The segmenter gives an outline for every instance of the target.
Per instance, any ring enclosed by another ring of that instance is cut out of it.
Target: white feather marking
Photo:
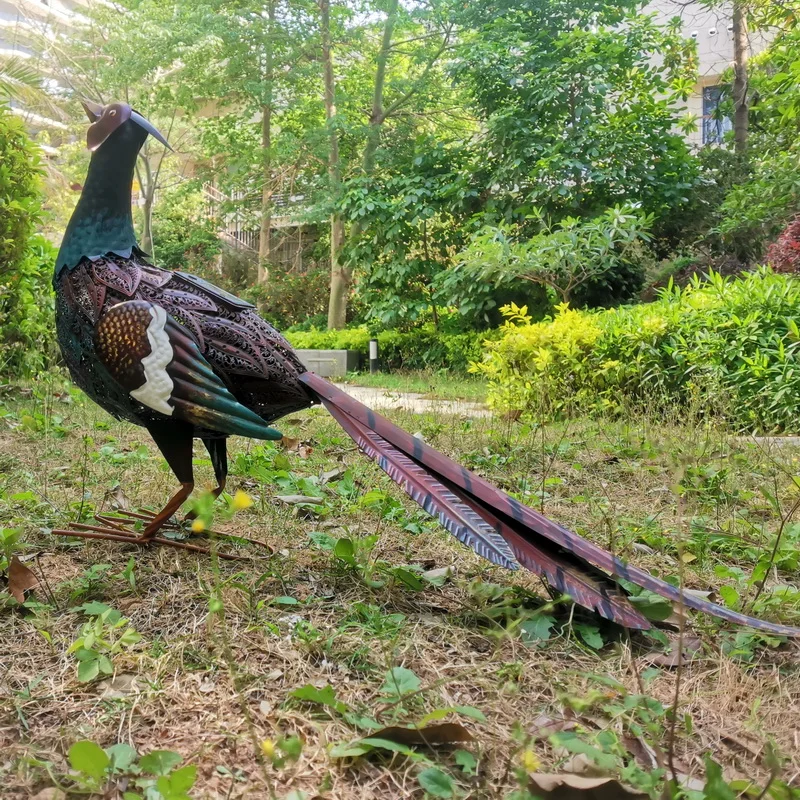
[[[145,383],[137,389],[130,392],[130,395],[148,407],[169,416],[173,414],[174,408],[166,402],[171,396],[174,384],[166,370],[174,355],[168,336],[165,331],[167,316],[166,311],[158,306],[151,306],[150,311],[152,321],[146,330],[151,349],[150,354],[144,357],[141,362],[145,373]]]

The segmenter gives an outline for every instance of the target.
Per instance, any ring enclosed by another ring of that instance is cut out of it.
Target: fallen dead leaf
[[[683,652],[679,654],[678,645],[678,640],[674,641],[671,650],[666,653],[662,652],[647,654],[643,659],[646,663],[671,668],[676,667],[680,664],[685,665],[695,659],[702,650],[702,642],[698,637],[690,636],[686,636],[683,640]]]
[[[17,556],[13,556],[9,564],[8,571],[8,591],[21,605],[25,600],[25,591],[33,589],[39,586],[39,581],[35,574],[21,562]]]
[[[105,494],[105,498],[115,510],[120,510],[125,511],[130,509],[130,501],[120,485],[118,484],[112,489],[108,490]]]
[[[31,800],[66,800],[66,794],[60,789],[53,787],[50,787],[43,789],[31,797]]]
[[[597,778],[558,774],[536,774],[529,777],[531,789],[542,797],[553,798],[553,800],[619,800],[623,797],[627,800],[646,800],[647,796],[623,785],[619,781],[609,778]]]
[[[275,705],[263,699],[258,705],[258,709],[266,718],[271,714],[275,707]]]
[[[300,458],[305,459],[313,452],[310,442],[291,437],[283,437],[280,441],[279,445],[285,452],[298,454]]]
[[[676,776],[678,782],[680,786],[686,789],[699,792],[704,790],[706,786],[706,781],[686,774],[678,772]]]
[[[576,725],[576,721],[562,718],[555,719],[541,713],[534,721],[532,727],[534,740],[540,740],[545,739],[551,735],[559,732],[573,729]]]
[[[451,722],[431,725],[420,728],[407,728],[399,726],[390,726],[370,734],[369,738],[384,739],[409,746],[418,745],[443,745],[452,743],[473,741],[474,737],[464,726],[458,723]]]
[[[323,485],[335,480],[339,480],[345,473],[347,471],[343,468],[338,468],[325,472],[323,472],[320,479],[320,483]]]
[[[754,762],[758,763],[762,760],[763,752],[763,746],[756,743],[752,745],[746,742],[742,739],[729,732],[724,732],[720,731],[720,735],[721,741],[734,751],[741,751],[748,755]]]
[[[298,495],[277,495],[276,499],[287,504],[292,505],[305,504],[322,505],[324,502],[324,498],[312,496]]]
[[[137,694],[143,691],[143,687],[135,674],[125,673],[121,673],[109,679],[104,680],[98,683],[97,687],[100,692],[100,697],[108,699],[119,699],[133,694]]]
[[[709,590],[684,589],[684,593],[699,599],[708,600],[714,602],[716,598],[716,592]]]
[[[453,573],[453,568],[448,566],[440,568],[427,570],[422,573],[423,578],[432,583],[435,583],[438,587],[448,580],[447,579],[451,577]]]
[[[599,777],[603,775],[603,771],[591,760],[584,753],[578,753],[567,759],[561,766],[562,771],[571,775],[594,776]]]
[[[623,741],[626,748],[642,766],[651,770],[660,766],[658,755],[654,749],[642,737],[624,736]]]

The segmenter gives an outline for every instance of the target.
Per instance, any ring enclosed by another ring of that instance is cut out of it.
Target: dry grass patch
[[[17,551],[46,583],[22,610],[9,601],[0,613],[0,782],[3,798],[27,798],[48,787],[76,788],[67,755],[75,741],[132,745],[140,756],[154,750],[172,750],[198,769],[192,797],[333,798],[424,797],[420,773],[435,768],[451,778],[454,797],[518,798],[524,766],[562,769],[572,756],[551,735],[585,743],[628,779],[643,781],[671,757],[678,772],[703,782],[706,753],[724,766],[725,776],[766,783],[770,773],[769,741],[783,758],[782,780],[794,786],[800,773],[798,646],[693,617],[684,634],[696,641],[692,659],[679,671],[648,661],[676,641],[677,632],[630,636],[549,598],[537,579],[500,570],[472,555],[412,505],[319,409],[295,415],[282,429],[307,445],[296,453],[233,439],[231,490],[245,489],[255,504],[220,525],[227,532],[265,540],[276,550],[271,557],[245,545],[219,543],[253,559],[227,563],[163,548],[141,550],[104,542],[53,539],[44,530],[119,501],[118,484],[131,507],[160,505],[175,484],[144,431],[112,420],[55,379],[39,383],[31,393],[6,395],[0,415],[0,527],[23,529]],[[636,563],[663,575],[682,575],[687,586],[715,592],[731,586],[747,608],[757,592],[748,581],[796,497],[797,450],[731,440],[709,425],[583,422],[537,428],[509,422],[393,415],[399,423],[545,512]],[[453,747],[334,758],[331,749],[392,725],[415,724],[432,712],[459,707],[478,711],[450,712],[443,720],[460,723],[475,740]],[[110,655],[115,674],[81,683],[73,644],[88,621],[87,602],[116,610],[142,638]],[[800,530],[790,518],[783,526],[784,542],[755,608],[772,618],[798,623],[797,568],[790,554]],[[324,505],[308,510],[279,502],[275,495],[319,491]],[[298,700],[291,693],[305,686],[334,690],[334,704]],[[198,446],[198,484],[211,481],[211,469]],[[386,675],[408,676],[410,690],[393,692]],[[354,544],[353,557],[342,558],[332,546],[344,538]],[[668,714],[681,679],[674,738]],[[323,485],[317,478],[339,465],[343,474]],[[452,571],[430,582],[421,574],[446,567]]]

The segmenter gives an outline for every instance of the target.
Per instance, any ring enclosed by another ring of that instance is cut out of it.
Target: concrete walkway
[[[398,410],[402,409],[415,413],[434,413],[447,414],[466,417],[492,417],[492,412],[481,404],[464,400],[449,400],[428,398],[419,393],[401,392],[393,390],[373,387],[367,387],[344,384],[335,384],[342,390],[358,401],[371,408],[378,411],[388,409]]]

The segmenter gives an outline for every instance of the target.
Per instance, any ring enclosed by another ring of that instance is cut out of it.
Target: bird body
[[[577,603],[626,627],[645,629],[651,625],[616,582],[621,578],[688,607],[777,634],[800,635],[797,629],[752,618],[696,597],[634,567],[510,497],[306,369],[283,336],[257,313],[252,305],[193,275],[155,268],[136,244],[131,215],[131,190],[136,157],[148,133],[164,140],[142,117],[123,103],[104,107],[85,104],[92,122],[87,139],[94,152],[82,195],[69,224],[56,263],[54,279],[58,341],[73,380],[98,404],[116,417],[147,428],[182,486],[138,537],[113,528],[91,528],[89,535],[143,544],[151,541],[193,491],[192,440],[199,437],[208,449],[218,484],[215,493],[223,491],[227,474],[226,438],[233,435],[276,440],[282,435],[268,424],[280,417],[321,402],[366,455],[459,540],[490,561],[510,569],[524,567],[543,578],[552,589],[569,595]]]

